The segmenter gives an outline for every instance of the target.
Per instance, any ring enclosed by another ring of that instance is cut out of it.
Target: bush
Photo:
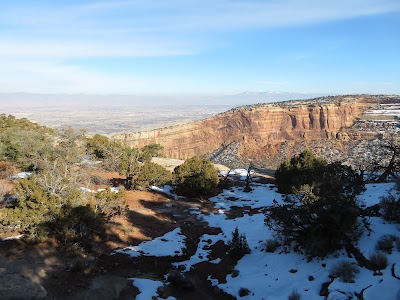
[[[388,265],[388,260],[386,254],[378,251],[370,255],[369,259],[371,264],[372,269],[375,271],[379,271],[385,269]]]
[[[305,184],[311,184],[317,179],[320,174],[319,170],[327,164],[325,160],[318,158],[309,150],[305,150],[297,156],[295,156],[289,161],[282,163],[275,173],[276,183],[279,192],[288,194],[289,193],[293,193],[295,188]]]
[[[280,242],[276,239],[267,239],[265,247],[266,245],[265,251],[267,252],[271,252],[271,253],[275,252],[278,247],[280,246]]]
[[[354,283],[354,281],[356,274],[360,272],[359,271],[358,266],[350,262],[346,261],[340,261],[334,265],[330,271],[330,275],[337,278],[340,278],[341,281],[347,283]]]
[[[246,288],[240,288],[238,293],[240,297],[244,297],[250,294],[250,290]]]
[[[95,134],[92,138],[88,138],[87,141],[86,148],[87,146],[87,152],[94,155],[97,159],[102,159],[106,158],[108,150],[111,148],[112,141],[110,141],[106,136],[99,134]]]
[[[145,161],[151,161],[152,156],[153,157],[157,157],[161,156],[161,152],[164,148],[162,145],[153,143],[145,146],[141,149],[142,155],[142,160]]]
[[[228,253],[234,258],[240,260],[245,254],[249,254],[251,251],[248,245],[246,237],[244,234],[239,234],[239,231],[237,226],[232,234],[232,238],[228,243],[229,249]]]
[[[292,193],[301,195],[303,202],[308,203],[316,201],[322,198],[335,200],[338,195],[343,199],[354,200],[356,196],[364,190],[364,185],[363,178],[349,166],[343,165],[339,162],[328,164],[322,159],[315,157],[311,152],[306,150],[297,156],[293,157],[290,161],[282,163],[275,174],[277,187],[280,192],[288,194]]]
[[[343,166],[338,162],[330,164],[313,156],[310,151],[306,151],[293,158],[290,162],[286,162],[281,165],[276,174],[277,184],[280,191],[285,192],[296,193],[286,197],[283,204],[274,201],[272,206],[266,213],[266,223],[270,228],[278,233],[282,239],[289,244],[294,241],[296,249],[309,255],[323,257],[358,239],[361,235],[363,228],[358,220],[360,211],[356,203],[356,196],[364,190],[363,178],[347,166]]]
[[[176,167],[173,174],[177,193],[190,196],[202,195],[206,195],[212,193],[216,188],[218,184],[219,180],[218,176],[218,172],[209,160],[204,160],[196,156],[187,160],[181,165]]]
[[[161,186],[170,183],[172,179],[172,175],[170,171],[167,170],[162,166],[152,162],[146,162],[139,167],[138,175],[132,181],[132,189],[140,189],[154,185],[157,186]]]
[[[109,184],[109,180],[96,175],[90,177],[91,182],[96,185],[107,185]]]
[[[299,300],[301,299],[301,295],[299,294],[297,290],[293,290],[291,294],[288,296],[288,300]]]
[[[173,270],[168,273],[167,278],[167,282],[168,282],[173,286],[176,288],[181,289],[193,289],[194,287],[192,280],[189,278],[187,274],[183,273],[178,270]]]
[[[395,243],[397,239],[396,236],[392,235],[384,235],[377,241],[376,248],[379,251],[381,251],[391,254],[395,246]]]
[[[60,198],[53,195],[49,195],[32,179],[22,179],[18,180],[15,186],[14,193],[17,199],[17,204],[13,207],[2,209],[2,217],[0,221],[0,226],[2,230],[17,231],[23,232],[30,231],[33,237],[38,235],[33,228],[40,224],[49,220],[55,215],[60,213],[62,205],[62,201]]]
[[[235,269],[234,268],[231,275],[233,279],[234,278],[235,278],[239,276],[240,272],[239,270]]]
[[[125,193],[123,187],[120,187],[119,192],[115,193],[110,188],[106,188],[104,191],[98,192],[95,196],[94,204],[95,208],[95,212],[103,215],[106,219],[110,219],[112,217],[116,215],[121,215],[124,210],[126,205],[125,198]]]
[[[381,197],[380,205],[382,213],[383,218],[387,221],[396,223],[400,223],[400,198],[396,199],[393,195],[389,194],[390,195]]]

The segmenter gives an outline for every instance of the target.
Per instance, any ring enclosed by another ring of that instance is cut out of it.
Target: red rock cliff
[[[344,127],[351,126],[357,117],[361,115],[364,108],[367,104],[359,99],[352,99],[352,101],[321,104],[300,103],[287,105],[267,104],[258,106],[238,108],[202,121],[182,125],[142,132],[114,135],[115,139],[120,140],[131,146],[142,147],[151,143],[158,143],[164,146],[164,154],[168,157],[183,159],[197,155],[211,153],[221,147],[233,142],[240,143],[239,154],[251,158],[261,159],[269,155],[277,154],[278,148],[283,142],[293,140],[316,140],[341,138],[339,131]]]

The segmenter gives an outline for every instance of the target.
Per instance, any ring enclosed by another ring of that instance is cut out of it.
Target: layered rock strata
[[[120,134],[113,137],[128,145],[140,148],[151,143],[158,143],[164,146],[164,155],[171,158],[186,159],[195,155],[210,155],[214,152],[232,145],[240,145],[237,150],[239,156],[259,160],[268,159],[273,160],[279,157],[282,146],[292,141],[295,143],[299,142],[333,140],[341,141],[362,139],[370,133],[347,130],[362,116],[365,111],[383,100],[381,98],[364,96],[354,96],[352,97],[332,97],[307,101],[302,101],[255,105],[242,107],[223,113],[202,121],[182,125],[142,132]]]

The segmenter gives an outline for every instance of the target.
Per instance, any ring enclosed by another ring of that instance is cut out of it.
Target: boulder
[[[18,274],[10,273],[5,269],[0,269],[0,299],[4,300],[29,299],[34,300],[39,299],[43,299],[47,296],[47,292],[44,287],[39,284],[33,282],[26,278],[25,278]]]

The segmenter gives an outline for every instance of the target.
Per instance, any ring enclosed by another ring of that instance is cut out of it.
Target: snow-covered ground
[[[11,176],[11,179],[23,179],[30,178],[32,174],[32,172],[20,172],[16,174]]]
[[[107,190],[105,188],[101,188],[96,190],[94,190],[84,187],[80,187],[79,189],[84,192],[89,193],[97,193],[103,191]],[[111,192],[116,193],[120,192],[119,191],[119,188],[117,187],[110,187]]]
[[[274,253],[268,253],[264,250],[266,240],[274,237],[274,233],[264,224],[265,217],[261,210],[264,206],[271,206],[273,199],[281,203],[282,197],[273,185],[256,184],[252,183],[253,191],[248,193],[242,192],[243,188],[235,187],[229,190],[225,190],[217,196],[210,199],[218,210],[215,214],[204,214],[197,210],[190,210],[201,220],[207,221],[211,227],[221,228],[222,233],[215,235],[206,234],[201,236],[196,253],[187,261],[174,263],[175,267],[182,266],[183,271],[187,271],[200,262],[209,260],[210,246],[221,240],[227,243],[231,238],[233,232],[237,226],[240,232],[246,236],[251,252],[238,261],[235,273],[227,276],[226,283],[219,283],[216,279],[209,277],[210,282],[224,291],[240,299],[286,299],[295,290],[301,295],[301,299],[326,299],[320,295],[321,285],[330,281],[329,275],[332,267],[339,261],[346,261],[356,264],[356,260],[348,255],[344,250],[337,252],[324,259],[314,259],[310,261],[303,255],[278,248]],[[400,299],[400,281],[391,275],[391,266],[396,263],[395,272],[400,275],[400,249],[395,249],[388,257],[389,265],[379,276],[370,270],[360,266],[354,283],[345,283],[336,278],[329,286],[329,300],[357,299],[356,294],[364,290],[364,300],[387,299]],[[181,255],[186,242],[179,229],[175,230],[151,241],[143,243],[136,247],[131,247],[117,251],[134,256],[142,255],[151,256],[162,256]],[[375,251],[376,243],[384,234],[391,234],[400,237],[399,225],[390,224],[378,217],[370,217],[371,231],[365,231],[357,245],[361,252],[367,257]],[[368,207],[379,202],[381,196],[393,192],[394,184],[367,184],[366,190],[359,198],[360,202]],[[142,292],[137,299],[151,299],[162,282],[155,282],[144,279],[132,279],[134,285]],[[254,209],[260,209],[259,213],[253,211],[251,216],[245,212],[242,217],[228,219],[224,212],[230,210],[232,206],[247,207]],[[238,292],[242,289],[250,290],[248,295],[240,297]],[[221,260],[217,259],[211,262],[218,264]]]
[[[186,237],[181,234],[180,228],[176,228],[176,229],[160,237],[158,237],[150,241],[143,242],[138,246],[133,246],[118,250],[114,251],[117,253],[123,253],[127,254],[131,256],[138,256],[142,255],[149,256],[178,256],[183,254],[182,250],[186,247],[185,242]]]

